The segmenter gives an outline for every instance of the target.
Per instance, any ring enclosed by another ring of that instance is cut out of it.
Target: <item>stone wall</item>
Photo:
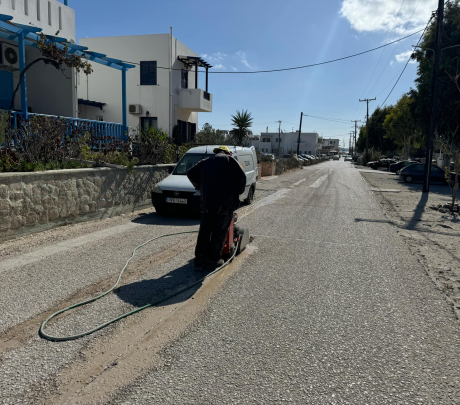
[[[77,222],[117,215],[126,212],[151,206],[151,199],[150,192],[155,184],[167,176],[174,166],[170,165],[159,165],[157,166],[143,166],[136,169],[135,173],[128,173],[125,168],[100,168],[61,170],[29,173],[0,173],[0,241],[40,231],[73,222]]]

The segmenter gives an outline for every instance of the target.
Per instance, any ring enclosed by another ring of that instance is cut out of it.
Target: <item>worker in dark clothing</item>
[[[195,267],[200,268],[214,268],[223,264],[221,254],[225,240],[234,212],[239,207],[239,196],[245,191],[246,181],[246,176],[243,169],[231,153],[227,146],[221,146],[213,150],[215,155],[199,162],[188,171],[187,176],[196,189],[201,191],[201,219],[195,254]]]

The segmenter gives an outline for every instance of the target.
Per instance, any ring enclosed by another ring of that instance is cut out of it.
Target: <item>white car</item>
[[[196,190],[187,177],[188,170],[200,161],[214,155],[213,149],[220,145],[209,145],[192,148],[186,152],[180,160],[170,175],[156,185],[151,193],[152,203],[158,213],[175,210],[188,211],[199,211],[200,207],[200,192]],[[256,188],[256,184],[259,177],[257,163],[257,155],[254,147],[250,147],[228,146],[233,156],[240,164],[243,168],[246,174],[246,188],[244,193],[240,197],[245,203],[250,204],[253,200]]]

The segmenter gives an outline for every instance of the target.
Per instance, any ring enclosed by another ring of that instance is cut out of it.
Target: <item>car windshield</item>
[[[188,153],[190,154],[185,154],[176,166],[172,174],[177,175],[186,175],[189,169],[193,167],[195,165],[202,160],[207,158],[211,156],[212,155],[206,154],[196,154]]]

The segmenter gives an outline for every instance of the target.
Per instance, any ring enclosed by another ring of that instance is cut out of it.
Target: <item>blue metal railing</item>
[[[108,137],[113,141],[126,141],[128,137],[123,126],[123,124],[91,120],[87,120],[76,118],[62,117],[49,115],[29,113],[28,116],[43,116],[58,119],[66,119],[67,136],[71,136],[74,129],[83,127],[97,139]],[[14,128],[17,128],[20,121],[23,117],[21,112],[13,111],[11,112]]]

